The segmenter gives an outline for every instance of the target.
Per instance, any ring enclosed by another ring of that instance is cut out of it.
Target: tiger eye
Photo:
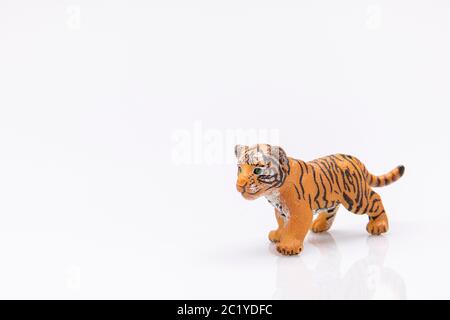
[[[258,175],[262,173],[262,169],[260,168],[255,168],[253,171],[254,174]]]

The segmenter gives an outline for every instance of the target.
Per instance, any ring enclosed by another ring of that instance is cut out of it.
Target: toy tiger
[[[399,179],[404,174],[405,166],[399,166],[383,176],[373,176],[360,161],[352,156],[341,154],[332,155],[306,162],[288,157],[281,147],[264,144],[258,144],[252,147],[239,145],[235,146],[235,152],[238,162],[238,174],[236,187],[245,199],[252,200],[264,195],[269,203],[274,205],[278,228],[269,233],[269,240],[277,244],[277,251],[284,255],[292,255],[299,254],[303,248],[303,241],[310,228],[314,232],[322,232],[327,230],[331,227],[338,209],[341,204],[348,210],[356,214],[368,214],[369,220],[366,229],[370,234],[377,235],[388,231],[388,219],[380,197],[372,188],[389,185]],[[313,221],[313,214],[318,214],[317,218]]]

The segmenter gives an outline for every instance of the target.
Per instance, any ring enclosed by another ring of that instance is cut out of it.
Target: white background
[[[448,189],[450,80],[450,3],[446,1],[316,1],[229,1],[98,1],[4,1],[0,1],[0,298],[417,298],[449,298],[450,270]],[[384,173],[401,163],[406,166],[406,175],[394,185],[379,190],[390,218],[391,231],[383,237],[369,237],[365,230],[367,219],[341,210],[330,233],[308,236],[303,253],[297,257],[280,257],[267,239],[267,232],[276,226],[273,211],[264,200],[246,201],[235,191],[236,167],[231,158],[234,150],[221,139],[228,132],[252,129],[274,130],[278,141],[290,156],[307,160],[337,152],[356,155],[375,174]],[[196,153],[196,161],[175,161],[180,145],[176,135],[182,131],[191,143],[183,152]],[[214,146],[223,151],[218,161],[209,161],[204,147]],[[211,141],[208,132],[217,137]]]

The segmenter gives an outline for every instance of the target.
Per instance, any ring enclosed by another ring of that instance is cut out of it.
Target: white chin
[[[255,199],[259,197],[259,195],[246,193],[243,193],[242,196],[246,199],[251,200]]]

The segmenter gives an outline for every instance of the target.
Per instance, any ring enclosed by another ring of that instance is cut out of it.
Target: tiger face
[[[235,152],[238,164],[238,174],[236,187],[245,199],[252,200],[265,195],[269,195],[283,184],[289,172],[289,161],[284,151],[281,147],[273,146],[266,144],[259,144],[250,147],[248,146],[236,145]]]

